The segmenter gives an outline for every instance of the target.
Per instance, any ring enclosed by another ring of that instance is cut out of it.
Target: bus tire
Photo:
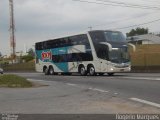
[[[47,67],[45,67],[44,70],[43,70],[45,75],[49,75],[49,71]]]
[[[50,75],[54,75],[54,70],[52,66],[50,66],[49,69],[49,73]]]
[[[79,68],[79,73],[83,76],[85,76],[87,73],[84,66],[82,64]]]
[[[113,73],[106,73],[110,76],[113,76],[115,74]]]
[[[88,72],[90,76],[92,76],[96,75],[94,66],[92,65],[91,64],[88,68]]]

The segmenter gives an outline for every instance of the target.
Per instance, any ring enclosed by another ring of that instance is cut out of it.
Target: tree
[[[28,54],[24,56],[22,56],[22,60],[26,60],[24,61],[28,62],[34,59],[35,53],[33,49],[31,47],[28,51]]]
[[[34,57],[30,55],[24,55],[26,56],[22,56],[22,60],[25,60],[23,61],[28,62],[34,59]]]
[[[34,58],[35,54],[35,53],[33,49],[31,47],[28,51],[28,55],[33,56]]]
[[[127,37],[138,35],[148,34],[149,32],[148,28],[143,28],[137,27],[136,29],[132,29],[129,33],[126,33]]]

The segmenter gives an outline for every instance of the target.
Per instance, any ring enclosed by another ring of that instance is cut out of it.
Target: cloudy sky
[[[79,1],[69,0],[14,0],[14,8],[16,31],[16,52],[24,51],[24,46],[31,48],[36,42],[41,41],[59,36],[71,34],[89,30],[88,27],[92,26],[92,29],[115,29],[123,32],[124,33],[129,32],[132,28],[136,28],[138,26],[131,27],[127,27],[130,26],[137,25],[160,19],[160,1],[158,0],[115,0],[83,0]],[[9,0],[0,0],[0,50],[3,55],[11,53],[10,52],[9,27]],[[160,20],[149,24],[145,24],[138,27],[148,27],[150,32],[160,32]],[[131,8],[133,7],[139,7],[137,8]]]

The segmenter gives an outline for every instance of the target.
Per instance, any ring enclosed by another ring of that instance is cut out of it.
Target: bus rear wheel
[[[54,70],[52,66],[50,66],[49,69],[49,73],[50,75],[54,75]]]
[[[95,69],[93,65],[92,65],[90,66],[89,67],[88,72],[90,76],[94,76],[96,73],[95,74]]]
[[[81,66],[79,69],[79,73],[83,76],[85,76],[87,74],[84,66]]]
[[[47,67],[43,67],[45,68],[43,70],[45,75],[49,75],[49,71]]]

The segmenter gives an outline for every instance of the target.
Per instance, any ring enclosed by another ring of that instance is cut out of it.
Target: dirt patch
[[[43,84],[36,82],[32,82],[32,86],[33,84],[32,88],[43,87],[49,86],[50,85]]]

